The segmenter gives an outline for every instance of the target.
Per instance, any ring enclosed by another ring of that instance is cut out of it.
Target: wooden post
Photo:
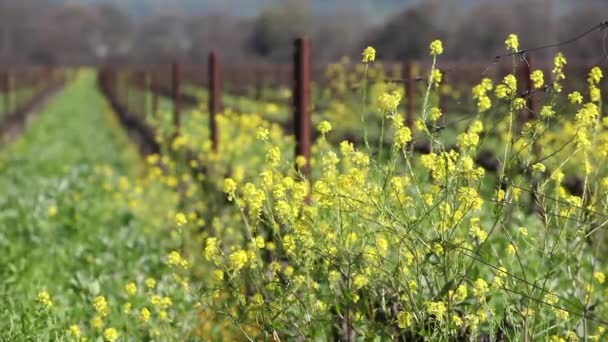
[[[414,121],[415,117],[414,107],[415,89],[415,82],[413,72],[413,63],[410,61],[406,61],[403,66],[402,72],[404,80],[405,87],[406,105],[406,123],[407,127],[413,130]]]
[[[218,130],[216,116],[221,111],[221,86],[219,64],[217,53],[213,50],[209,55],[208,74],[209,80],[208,84],[209,88],[209,128],[213,151],[217,152],[218,148]]]
[[[172,91],[174,110],[174,118],[175,134],[178,135],[181,129],[181,105],[182,103],[180,87],[181,79],[181,67],[179,63],[173,63],[172,68]]]
[[[303,176],[308,179],[310,178],[311,138],[312,140],[311,131],[310,94],[310,40],[307,38],[300,38],[295,41],[294,70],[294,85],[293,94],[294,116],[294,125],[296,141],[295,156],[303,156],[307,163],[300,169]]]

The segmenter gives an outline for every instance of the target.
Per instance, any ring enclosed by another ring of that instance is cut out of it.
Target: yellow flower
[[[269,139],[269,135],[270,133],[268,129],[264,127],[258,127],[256,134],[256,139],[262,141],[266,141]]]
[[[69,332],[70,336],[75,337],[76,339],[80,338],[82,334],[81,330],[79,326],[74,324],[69,327]]]
[[[444,303],[442,302],[426,302],[426,308],[429,315],[434,316],[435,316],[436,319],[441,320],[444,318],[447,311],[447,309]]]
[[[433,69],[431,75],[431,82],[437,86],[441,83],[443,75],[441,71],[438,69]]]
[[[140,317],[141,321],[145,323],[149,321],[150,317],[150,311],[146,308],[142,308],[140,312]]]
[[[478,298],[479,301],[483,303],[486,299],[486,295],[489,290],[489,288],[487,282],[483,279],[479,278],[474,282],[473,291],[474,295]]]
[[[437,39],[432,42],[431,43],[429,47],[431,56],[438,56],[442,54],[443,52],[443,48],[441,40]]]
[[[398,322],[398,327],[402,329],[405,329],[411,326],[413,321],[413,316],[410,312],[403,311],[398,314],[397,318]]]
[[[541,174],[545,172],[546,171],[546,167],[544,164],[540,163],[534,163],[536,164],[532,165],[532,172],[536,174]]]
[[[96,312],[100,314],[102,318],[103,317],[107,316],[109,313],[109,306],[104,296],[98,296],[96,297],[95,297],[93,302],[93,306]]]
[[[375,60],[376,56],[376,51],[373,47],[369,46],[362,51],[362,62],[367,63],[372,62]]]
[[[109,342],[113,342],[117,340],[119,336],[119,334],[116,329],[112,328],[108,328],[104,330],[104,338]]]
[[[516,252],[516,248],[512,243],[507,246],[507,253],[510,255],[514,255]]]
[[[401,127],[395,132],[394,137],[394,143],[395,147],[400,148],[404,148],[407,144],[409,142],[412,140],[412,135],[410,129],[407,127]]]
[[[268,151],[266,156],[266,160],[269,164],[270,166],[274,167],[278,166],[279,163],[281,159],[281,151],[279,147],[275,146],[272,146]]]
[[[145,280],[145,283],[148,289],[153,289],[156,285],[156,281],[155,279],[150,277]]]
[[[137,287],[135,283],[133,282],[131,282],[126,285],[125,286],[125,292],[130,296],[136,293],[137,291]]]
[[[92,319],[90,323],[93,328],[97,329],[101,329],[104,325],[103,319],[99,315],[95,315]]]
[[[518,36],[514,34],[509,34],[509,35],[505,41],[506,46],[507,50],[514,52],[518,52],[519,50],[519,43]]]
[[[541,88],[544,84],[544,75],[542,70],[535,70],[535,71],[531,73],[530,78],[531,79],[533,83],[533,87],[539,89],[537,88]]]
[[[236,272],[240,271],[243,268],[247,265],[248,257],[247,252],[243,250],[238,250],[234,252],[233,252],[229,257],[231,268]]]
[[[322,135],[326,135],[328,133],[332,130],[332,127],[331,123],[325,120],[318,124],[317,128]]]
[[[185,214],[181,212],[178,212],[175,217],[175,223],[178,227],[182,227],[183,226],[188,222],[187,218]]]
[[[169,253],[168,257],[168,261],[169,265],[174,266],[179,266],[185,269],[189,268],[189,263],[186,259],[182,258],[182,257],[178,251],[173,251]]]
[[[555,111],[554,111],[552,106],[550,105],[544,105],[541,110],[540,112],[540,116],[543,118],[550,118],[554,116],[555,115]]]
[[[57,206],[53,205],[48,208],[48,215],[49,217],[53,217],[57,215],[58,211],[58,210]]]
[[[228,200],[232,201],[234,199],[236,190],[237,190],[237,184],[234,180],[230,178],[226,178],[223,183],[223,190],[228,196]]]
[[[580,92],[576,91],[574,91],[568,95],[568,100],[573,104],[582,104],[583,101],[583,97]]]
[[[361,274],[359,274],[355,276],[353,280],[353,284],[356,289],[359,289],[363,287],[369,283],[369,279],[365,276]]]
[[[588,82],[593,85],[594,84],[598,84],[603,77],[603,75],[602,71],[599,67],[595,66],[597,67],[593,67],[589,73],[589,75]]]
[[[442,115],[440,108],[434,107],[430,109],[430,117],[433,122],[437,121]]]
[[[38,302],[42,305],[48,308],[52,307],[53,305],[53,301],[52,301],[49,293],[45,290],[38,292],[37,298]]]
[[[391,93],[383,93],[378,99],[379,108],[381,112],[388,114],[393,114],[396,110],[401,100],[402,95],[398,91],[394,91]]]
[[[593,275],[596,280],[601,284],[604,284],[606,278],[604,273],[602,272],[595,272]]]

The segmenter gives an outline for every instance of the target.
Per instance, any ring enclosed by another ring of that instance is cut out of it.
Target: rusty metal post
[[[172,91],[174,110],[174,118],[175,134],[178,135],[181,129],[181,108],[182,103],[180,87],[181,79],[181,67],[179,63],[173,63],[172,68]]]
[[[413,64],[411,61],[407,61],[403,64],[403,68],[402,72],[405,86],[406,106],[406,124],[408,128],[413,129],[414,122],[415,118],[414,108],[415,88],[415,82],[413,72]]]
[[[300,169],[304,177],[310,179],[311,139],[312,141],[311,130],[310,95],[310,74],[311,70],[310,65],[310,40],[307,38],[300,38],[295,41],[294,70],[294,85],[293,94],[294,116],[294,125],[296,141],[296,146],[295,151],[296,157],[303,156],[307,163]]]
[[[212,51],[209,55],[208,68],[208,75],[209,79],[208,83],[209,89],[209,122],[210,134],[213,151],[217,152],[219,140],[218,137],[218,130],[216,116],[221,111],[221,86],[219,64],[219,60],[216,52]]]

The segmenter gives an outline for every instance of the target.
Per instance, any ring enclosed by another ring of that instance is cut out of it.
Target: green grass
[[[69,324],[81,324],[81,330],[91,318],[91,301],[94,296],[105,295],[112,305],[123,293],[124,284],[131,281],[141,282],[148,276],[160,278],[165,267],[161,253],[169,241],[162,230],[164,214],[142,215],[146,208],[136,204],[150,202],[163,208],[171,197],[159,187],[146,188],[139,192],[134,189],[135,179],[143,164],[127,137],[120,129],[103,98],[95,89],[92,73],[85,73],[53,100],[17,142],[0,152],[0,278],[0,340],[59,340],[66,332]],[[49,311],[36,304],[37,293],[44,289],[48,291],[54,304]],[[106,323],[120,328],[127,324],[125,320],[110,314]],[[91,337],[99,336],[99,332],[89,331]]]

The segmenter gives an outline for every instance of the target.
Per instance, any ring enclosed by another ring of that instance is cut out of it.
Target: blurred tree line
[[[604,1],[580,0],[447,1],[437,0],[422,0],[409,5],[380,24],[369,22],[366,14],[346,9],[337,13],[323,14],[313,11],[307,1],[286,0],[261,8],[258,14],[252,17],[235,16],[227,12],[217,12],[198,15],[166,10],[153,16],[135,19],[118,8],[108,4],[85,4],[52,0],[0,0],[0,64],[84,65],[110,63],[167,63],[177,59],[191,63],[198,63],[206,60],[207,53],[213,49],[219,50],[224,61],[235,63],[246,63],[252,61],[287,62],[291,60],[292,42],[295,37],[305,34],[312,38],[314,57],[317,62],[334,60],[343,55],[357,56],[366,45],[376,46],[380,58],[390,60],[410,58],[422,58],[426,55],[428,42],[439,37],[444,41],[447,55],[452,59],[487,60],[502,52],[506,35],[513,32],[519,34],[522,47],[545,44],[569,38],[606,19],[603,15],[608,12],[608,4]],[[577,42],[563,49],[570,58],[591,58],[605,53],[607,30]]]

